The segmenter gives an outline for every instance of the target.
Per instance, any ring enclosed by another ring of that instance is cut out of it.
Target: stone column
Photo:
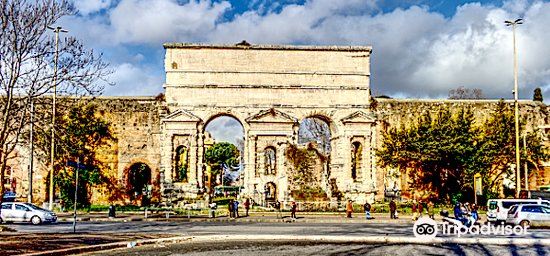
[[[250,192],[248,193],[253,193],[254,191],[255,170],[256,162],[255,164],[255,159],[256,151],[255,153],[256,142],[257,136],[253,135],[250,135],[250,134],[249,130],[245,133],[247,134],[247,138],[246,149],[245,148],[246,153],[245,154],[247,158],[246,162],[245,171],[245,185],[244,183],[245,188]]]
[[[333,157],[333,166],[339,166],[338,170],[331,170],[332,174],[330,175],[337,178],[337,184],[341,191],[347,191],[351,188],[351,184],[353,184],[353,180],[351,176],[351,136],[347,134],[343,135],[345,136],[340,136],[336,145],[336,150],[331,154]]]
[[[172,150],[173,146],[172,143],[173,133],[171,132],[165,132],[164,139],[163,137],[163,141],[161,144],[161,170],[164,174],[164,180],[160,182],[172,183],[173,182],[172,175]]]
[[[188,157],[189,155],[188,166],[189,170],[188,171],[188,184],[193,187],[196,187],[197,183],[198,174],[197,171],[197,159],[198,145],[197,134],[196,134],[189,136],[189,146]]]
[[[244,129],[244,147],[243,149],[241,161],[243,161],[242,165],[242,169],[239,175],[240,175],[240,180],[241,184],[244,188],[244,189],[243,193],[246,195],[250,195],[252,192],[252,185],[250,185],[249,164],[248,160],[249,158],[249,143],[248,130]]]
[[[362,164],[363,178],[363,184],[367,185],[368,190],[370,190],[370,187],[372,183],[372,156],[373,152],[372,151],[371,134],[367,134],[362,144],[363,146],[362,158],[363,160]]]
[[[285,165],[285,161],[284,152],[286,147],[286,143],[278,143],[276,146],[276,172],[275,183],[277,186],[277,191],[276,200],[283,201],[285,196],[285,192],[288,188],[287,180],[288,180],[286,169],[284,163]]]
[[[204,166],[203,162],[204,148],[204,139],[203,126],[205,126],[201,123],[197,126],[197,130],[196,139],[197,143],[196,160],[197,158],[196,165],[196,171],[198,184],[199,188],[204,188],[205,184],[203,182],[204,178]]]
[[[374,191],[375,190],[376,190],[378,184],[377,183],[377,177],[376,160],[376,156],[374,152],[376,148],[376,142],[377,138],[376,133],[376,128],[375,123],[371,123],[370,126],[371,135],[370,142],[370,146],[371,150],[370,157],[371,175],[373,183],[372,183]]]
[[[293,143],[294,145],[298,145],[299,129],[299,124],[294,124],[292,128],[293,128]]]

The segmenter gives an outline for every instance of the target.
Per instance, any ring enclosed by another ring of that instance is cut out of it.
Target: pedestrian
[[[234,218],[234,203],[232,199],[231,199],[228,204],[229,218]]]
[[[347,218],[352,218],[353,207],[352,200],[348,200],[346,207],[346,214]]]
[[[418,213],[417,204],[416,200],[413,200],[411,207],[412,216],[412,220],[415,221],[418,219]]]
[[[293,201],[291,207],[291,218],[295,219],[297,218],[296,216],[297,206],[296,202]]]
[[[465,225],[466,225],[468,220],[464,217],[465,213],[462,209],[463,207],[461,203],[457,202],[454,207],[453,212],[454,210],[454,217]]]
[[[421,218],[423,214],[423,202],[421,201],[419,201],[417,206],[418,214],[418,218]]]
[[[371,210],[371,205],[367,202],[366,201],[364,205],[365,217],[367,220],[372,219],[370,212]]]
[[[434,203],[430,200],[427,204],[427,211],[429,218],[434,219],[434,211],[435,213],[434,207]]]
[[[246,213],[246,217],[250,216],[249,215],[250,204],[250,200],[251,199],[247,198],[244,203],[244,205]]]
[[[281,203],[277,200],[274,205],[274,206],[277,216],[278,220],[280,218],[282,218],[281,207]]]
[[[235,218],[239,218],[239,214],[238,210],[239,202],[240,201],[236,200],[234,202],[234,209],[233,207],[234,212],[234,216]]]
[[[209,204],[210,212],[210,218],[215,218],[215,212],[217,208],[217,204],[215,202],[211,202],[213,203]]]
[[[477,213],[478,208],[476,204],[475,203],[471,205],[470,220],[470,225],[475,225],[479,218],[478,211]]]
[[[397,219],[396,212],[396,204],[394,200],[392,199],[389,204],[390,214],[390,218],[393,219]]]

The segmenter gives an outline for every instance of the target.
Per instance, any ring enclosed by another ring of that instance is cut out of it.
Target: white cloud
[[[212,137],[218,142],[222,142],[223,141],[231,143],[237,146],[239,146],[238,140],[243,141],[244,139],[244,129],[238,120],[232,117],[226,116],[220,116],[209,121],[209,122],[205,128],[206,131],[210,133]]]
[[[75,7],[81,15],[86,15],[97,12],[104,9],[109,7],[111,4],[111,0],[78,0],[74,2],[75,6]]]
[[[195,41],[214,28],[216,22],[220,17],[230,6],[229,2],[212,3],[209,1],[201,1],[197,2],[193,0],[186,4],[182,5],[173,0],[158,0],[154,1],[144,0],[122,0],[117,7],[110,12],[109,19],[113,32],[113,42],[128,43],[150,43],[159,44],[168,41]]]
[[[262,6],[261,10],[250,10],[226,21],[221,18],[232,9],[228,2],[197,1],[193,0],[181,5],[177,0],[122,0],[109,10],[101,20],[96,17],[77,17],[72,24],[86,26],[82,36],[92,41],[99,41],[104,45],[145,45],[159,48],[161,43],[169,41],[219,43],[235,43],[245,39],[252,43],[283,44],[310,44],[373,45],[372,67],[372,87],[375,92],[391,95],[413,97],[445,97],[450,89],[460,86],[481,88],[488,97],[511,97],[512,81],[512,47],[511,30],[502,23],[506,19],[525,18],[525,24],[518,27],[517,33],[520,62],[520,97],[530,98],[535,87],[542,87],[545,92],[550,91],[550,57],[550,18],[550,3],[539,1],[509,1],[500,6],[472,3],[460,6],[452,17],[446,17],[425,7],[414,6],[385,13],[380,12],[376,0],[355,0],[345,1],[323,0],[311,0],[301,4],[289,4],[277,9],[271,1],[256,1],[253,5]],[[162,76],[162,60],[156,68]],[[162,83],[145,85],[157,88]],[[120,80],[123,75],[117,74]]]
[[[114,86],[109,86],[105,88],[104,95],[119,96],[153,96],[162,92],[163,78],[161,75],[151,71],[147,72],[146,68],[129,63],[123,63],[116,66],[112,67],[115,72],[108,78],[110,82],[116,83]]]

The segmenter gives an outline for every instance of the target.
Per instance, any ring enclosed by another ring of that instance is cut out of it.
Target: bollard
[[[110,205],[108,211],[108,217],[111,218],[115,218],[116,216],[116,212],[115,207],[114,205]]]

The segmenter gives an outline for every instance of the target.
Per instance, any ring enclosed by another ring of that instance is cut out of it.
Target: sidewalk
[[[298,212],[296,220],[290,219],[290,212],[283,212],[283,218],[277,218],[276,212],[253,212],[247,217],[242,216],[236,219],[230,218],[226,215],[217,216],[216,218],[210,218],[206,215],[189,215],[163,214],[148,214],[146,219],[144,214],[130,213],[117,214],[117,218],[108,218],[106,213],[94,213],[79,215],[77,217],[77,221],[92,221],[96,222],[109,221],[121,222],[140,221],[173,221],[196,222],[251,222],[266,223],[289,222],[318,223],[413,223],[412,219],[412,215],[402,215],[397,219],[390,219],[389,213],[374,213],[370,215],[374,218],[366,221],[364,213],[355,213],[352,218],[346,218],[345,213],[327,212],[329,213],[309,212]],[[58,216],[58,221],[73,221],[73,216],[69,213],[60,213]],[[440,220],[440,216],[436,216],[436,220]]]

